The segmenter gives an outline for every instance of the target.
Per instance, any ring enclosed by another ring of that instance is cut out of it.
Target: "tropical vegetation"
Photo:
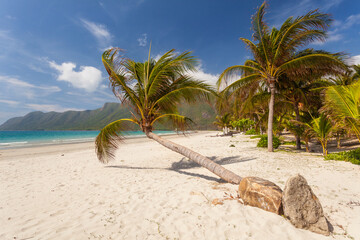
[[[341,55],[310,49],[303,49],[303,47],[312,42],[325,40],[326,36],[326,32],[332,20],[330,15],[322,13],[317,10],[311,11],[302,16],[295,18],[290,16],[278,29],[274,27],[271,29],[266,23],[264,17],[267,5],[265,1],[252,18],[253,41],[245,38],[240,38],[251,51],[253,59],[249,59],[242,65],[237,65],[227,68],[220,76],[217,85],[220,90],[223,86],[222,93],[226,95],[238,94],[247,89],[249,93],[248,98],[261,92],[261,95],[268,93],[268,104],[267,114],[268,151],[273,151],[272,141],[276,101],[275,97],[278,93],[282,85],[305,79],[311,76],[318,76],[334,73],[341,73],[346,71],[346,66],[341,59]],[[300,102],[294,101],[294,111],[296,112]],[[237,80],[229,82],[235,78]]]

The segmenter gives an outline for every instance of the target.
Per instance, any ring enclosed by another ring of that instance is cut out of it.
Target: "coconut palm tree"
[[[247,60],[244,65],[238,65],[227,68],[220,76],[218,82],[218,88],[223,85],[222,83],[232,79],[240,74],[241,78],[233,82],[223,90],[236,92],[240,88],[251,86],[258,84],[266,85],[271,95],[269,102],[268,127],[268,151],[273,152],[272,142],[275,94],[277,92],[276,85],[280,76],[284,74],[288,75],[290,80],[294,75],[298,78],[301,76],[307,76],[320,70],[329,69],[338,69],[340,71],[345,68],[344,64],[339,59],[336,55],[315,52],[307,54],[294,54],[307,44],[316,41],[321,41],[325,39],[326,35],[326,30],[329,26],[331,19],[329,15],[321,13],[317,10],[311,11],[304,15],[296,18],[290,17],[286,20],[279,29],[273,28],[270,30],[264,19],[266,5],[265,1],[259,8],[257,12],[252,18],[253,41],[244,38],[240,38],[250,50],[253,56],[253,60]]]
[[[128,104],[133,110],[131,113],[133,117],[126,119],[120,119],[109,124],[102,129],[96,139],[96,150],[98,158],[101,162],[106,163],[113,158],[119,142],[123,137],[122,133],[127,129],[127,123],[137,124],[147,137],[174,151],[179,153],[206,168],[224,180],[231,183],[237,184],[241,181],[241,177],[217,164],[209,159],[187,148],[165,139],[164,139],[153,133],[155,123],[166,120],[170,120],[177,129],[185,129],[189,120],[186,116],[180,115],[177,110],[177,106],[181,101],[192,102],[199,98],[206,98],[214,92],[212,88],[203,82],[192,79],[187,73],[195,68],[196,60],[188,51],[177,55],[173,50],[168,51],[156,61],[150,57],[150,49],[147,62],[136,62],[123,56],[120,48],[113,48],[104,52],[102,56],[102,61],[109,75],[110,85],[114,94],[124,103]]]

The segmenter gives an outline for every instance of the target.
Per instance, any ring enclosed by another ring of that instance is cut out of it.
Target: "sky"
[[[190,51],[198,58],[199,64],[194,77],[214,84],[223,70],[230,66],[242,63],[252,55],[238,37],[251,38],[251,17],[263,1],[259,0],[87,0],[0,0],[0,124],[13,117],[22,116],[32,111],[47,112],[51,111],[84,110],[100,108],[105,102],[117,102],[108,85],[108,77],[101,61],[101,55],[106,48],[117,47],[124,49],[127,57],[140,61],[147,60],[150,41],[152,45],[151,54],[154,58],[174,48],[177,52]],[[290,16],[299,16],[318,8],[322,12],[331,14],[334,20],[328,34],[328,39],[324,42],[313,43],[307,47],[335,52],[343,52],[347,54],[349,63],[360,64],[360,0],[268,0],[269,5],[265,18],[270,27],[278,27]]]

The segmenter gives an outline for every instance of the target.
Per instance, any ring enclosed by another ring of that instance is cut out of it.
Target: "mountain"
[[[118,103],[105,103],[103,107],[95,110],[77,111],[69,111],[61,113],[55,112],[51,112],[45,113],[37,111],[36,112],[32,112],[22,117],[17,117],[7,120],[4,124],[0,125],[0,130],[98,130],[110,123],[121,118],[127,118],[131,117],[130,113],[128,108]],[[195,123],[193,129],[203,130],[208,129],[216,129],[212,123],[215,119],[215,113],[211,106],[205,103],[196,103],[198,104],[186,105],[188,104],[183,105],[179,108],[179,112],[192,119]],[[164,125],[157,125],[155,129],[172,129],[171,125],[166,124]],[[138,127],[134,123],[134,128],[128,130],[138,130]]]

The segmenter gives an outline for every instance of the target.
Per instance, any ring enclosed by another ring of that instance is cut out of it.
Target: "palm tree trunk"
[[[156,141],[160,144],[171,150],[172,150],[186,157],[204,167],[227,182],[234,184],[239,184],[242,178],[236,174],[226,169],[220,165],[212,161],[204,156],[189,149],[185,147],[168,140],[162,138],[155,134],[151,132],[146,132],[147,137]]]
[[[300,120],[300,116],[298,103],[296,101],[294,104],[294,108],[296,117],[296,121],[299,122]],[[301,140],[299,135],[297,134],[295,134],[296,142],[296,148],[297,150],[301,150]],[[297,129],[299,126],[299,124],[296,124]]]
[[[310,152],[309,145],[309,141],[305,140],[305,142],[306,152]]]
[[[275,81],[272,77],[272,79],[270,79],[270,92],[271,94],[269,103],[269,107],[268,124],[268,152],[273,152],[273,125],[274,107],[275,88]]]

